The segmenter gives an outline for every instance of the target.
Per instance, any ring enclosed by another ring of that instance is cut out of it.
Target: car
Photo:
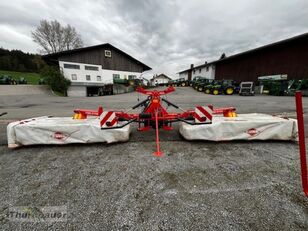
[[[254,82],[241,82],[240,85],[239,95],[248,95],[253,96],[255,94],[254,87]]]

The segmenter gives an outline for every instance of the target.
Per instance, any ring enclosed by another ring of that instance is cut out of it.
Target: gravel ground
[[[125,107],[126,103],[133,104],[137,94],[133,93],[119,96],[88,98],[63,98],[43,95],[38,98],[33,96],[0,98],[0,110],[9,111],[8,115],[0,120],[0,221],[0,230],[308,230],[308,199],[302,194],[297,144],[289,142],[190,142],[182,140],[176,129],[171,132],[162,132],[162,148],[166,155],[162,158],[155,158],[151,154],[155,148],[153,132],[143,133],[133,132],[130,142],[109,145],[103,144],[54,146],[36,146],[10,150],[6,146],[5,128],[7,121],[17,119],[47,114],[62,115],[70,115],[72,110],[76,105],[80,107],[94,108],[101,103],[108,108],[115,104],[117,108]],[[261,112],[294,114],[294,99],[290,97],[281,97],[259,96],[254,97],[224,96],[206,96],[189,88],[180,88],[170,99],[184,107],[207,102],[220,106],[233,105],[241,112]],[[8,219],[7,215],[13,206],[39,207],[44,206],[66,206],[68,219],[64,222],[21,222]],[[308,100],[304,99],[304,105],[308,106]]]

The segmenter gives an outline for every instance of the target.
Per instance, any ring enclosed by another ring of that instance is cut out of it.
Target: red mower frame
[[[137,87],[136,91],[147,96],[147,98],[126,111],[109,110],[104,112],[101,106],[97,111],[79,109],[75,110],[75,114],[74,118],[81,119],[85,119],[88,115],[100,117],[100,121],[101,129],[119,129],[131,123],[138,123],[138,131],[143,132],[150,130],[151,128],[155,129],[156,135],[156,150],[153,154],[156,156],[162,156],[163,154],[160,148],[159,135],[159,128],[168,131],[172,130],[172,123],[181,121],[189,124],[199,126],[197,125],[211,124],[213,114],[223,114],[224,116],[231,117],[236,116],[235,109],[234,107],[217,108],[214,109],[212,105],[204,106],[196,106],[194,110],[185,110],[166,99],[166,98],[161,97],[176,90],[171,86],[166,89],[161,91],[155,90],[146,90],[141,87]],[[167,108],[161,105],[164,103],[172,107],[181,111],[182,112],[168,112]],[[142,108],[141,112],[137,113],[128,113],[133,110],[138,108]]]

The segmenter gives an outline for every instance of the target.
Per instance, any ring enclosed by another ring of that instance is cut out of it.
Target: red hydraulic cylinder
[[[302,98],[302,94],[299,90],[295,93],[296,103],[297,120],[298,126],[298,131],[299,143],[300,155],[301,169],[301,173],[303,190],[306,196],[308,197],[308,188],[307,169],[306,151],[305,140],[304,122],[303,113]]]

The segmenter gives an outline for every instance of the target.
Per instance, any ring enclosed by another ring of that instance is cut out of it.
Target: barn
[[[222,58],[218,60],[197,66],[192,65],[189,69],[179,72],[179,78],[183,77],[187,79],[190,79],[196,76],[201,76],[210,79],[214,78],[219,80],[224,79],[232,79],[238,82],[245,81],[257,81],[258,77],[273,76],[282,76],[288,79],[308,79],[308,33],[304,34],[287,39],[263,46],[237,54]]]
[[[151,70],[151,68],[128,54],[108,43],[98,45],[54,53],[43,56],[43,58],[47,63],[58,65],[65,78],[69,79],[71,81],[71,85],[68,90],[68,96],[84,96],[89,95],[89,92],[96,92],[99,94],[108,93],[106,94],[122,93],[127,90],[124,85],[118,84],[114,84],[114,82],[121,82],[121,81],[139,78],[144,71]]]
[[[308,78],[308,33],[284,40],[240,53],[212,62],[215,66],[215,79],[233,79],[239,81],[255,81],[259,79],[257,78],[263,76],[282,75],[287,76],[287,79],[301,79]]]

